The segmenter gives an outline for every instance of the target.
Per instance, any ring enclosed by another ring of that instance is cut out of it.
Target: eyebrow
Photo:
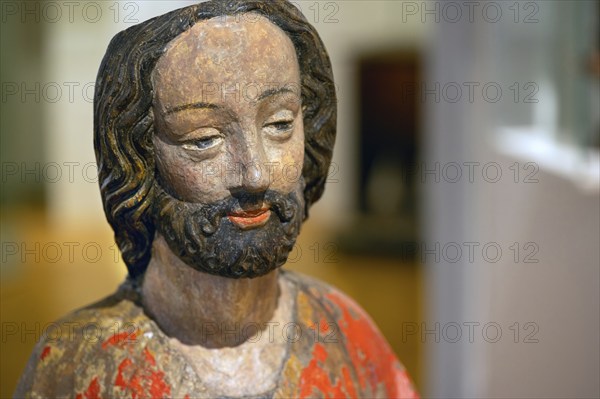
[[[195,103],[185,104],[181,105],[171,108],[166,111],[166,115],[169,115],[175,113],[192,109],[222,109],[223,107],[215,104],[203,102],[197,102]],[[260,94],[257,98],[257,101],[261,101],[269,97],[285,93],[290,93],[295,94],[294,90],[284,87],[276,89],[269,89]]]
[[[296,93],[292,90],[285,87],[280,87],[282,88],[274,89],[269,89],[260,94],[257,99],[259,101],[263,100],[266,98],[280,94],[285,93],[290,93],[294,94]]]
[[[195,102],[197,103],[185,104],[171,108],[166,111],[166,115],[192,109],[220,109],[221,107],[217,105],[209,103],[201,102]]]

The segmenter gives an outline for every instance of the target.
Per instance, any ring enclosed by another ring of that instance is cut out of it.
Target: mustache
[[[282,224],[287,224],[294,219],[298,210],[297,201],[290,201],[290,194],[286,195],[270,189],[260,193],[252,193],[240,191],[223,199],[206,204],[182,201],[169,194],[160,184],[155,184],[155,192],[157,196],[155,203],[155,214],[160,218],[170,215],[192,215],[196,223],[192,224],[188,222],[182,228],[195,230],[199,227],[205,236],[213,235],[217,230],[223,218],[227,217],[228,215],[261,208],[268,208],[278,217]],[[188,233],[198,234],[198,231],[191,231]],[[182,223],[187,221],[180,219]]]

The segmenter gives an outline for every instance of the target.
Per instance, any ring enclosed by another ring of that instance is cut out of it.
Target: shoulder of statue
[[[152,324],[137,301],[136,294],[125,283],[117,292],[98,302],[77,310],[56,321],[43,326],[41,339],[35,346],[17,387],[14,397],[72,397],[74,391],[76,375],[79,371],[82,364],[94,364],[95,360],[109,353],[112,348],[125,345],[136,338],[141,326]]]
[[[318,302],[326,313],[340,317],[345,312],[355,318],[363,318],[369,321],[377,331],[380,336],[380,334],[367,312],[355,301],[341,290],[325,282],[313,277],[296,272],[288,271],[283,271],[283,277],[295,285],[299,294],[308,296],[313,300]]]
[[[285,271],[283,276],[297,286],[297,319],[303,324],[317,326],[321,332],[325,350],[331,351],[332,346],[327,343],[343,343],[353,368],[361,381],[361,386],[366,387],[366,393],[373,394],[385,386],[385,397],[417,398],[418,395],[404,367],[398,360],[389,344],[367,312],[355,301],[340,290],[320,280],[294,272]],[[376,376],[370,379],[366,376]]]
[[[330,290],[337,290],[336,288],[325,282],[316,278],[299,272],[283,269],[279,271],[284,279],[290,282],[297,287],[300,291],[311,291],[315,294],[324,293]]]

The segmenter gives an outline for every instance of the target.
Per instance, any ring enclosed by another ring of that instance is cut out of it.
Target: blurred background
[[[351,295],[370,313],[425,397],[484,398],[600,398],[600,96],[599,1],[294,1],[320,33],[333,62],[339,101],[338,138],[325,196],[314,208],[286,268],[321,278]],[[54,319],[113,292],[126,274],[101,207],[92,142],[92,100],[96,73],[110,39],[121,29],[192,2],[174,1],[1,1],[1,226],[1,309],[0,397],[10,397],[36,340]]]

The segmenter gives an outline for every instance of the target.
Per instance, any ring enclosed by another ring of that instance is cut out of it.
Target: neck
[[[145,273],[142,289],[142,302],[146,311],[166,334],[188,345],[201,345],[208,348],[216,348],[239,345],[255,334],[257,330],[249,326],[263,325],[271,320],[276,308],[280,292],[278,282],[278,269],[263,276],[251,279],[235,279],[212,275],[194,269],[183,262],[171,251],[163,237],[159,235],[154,240],[151,260]]]

